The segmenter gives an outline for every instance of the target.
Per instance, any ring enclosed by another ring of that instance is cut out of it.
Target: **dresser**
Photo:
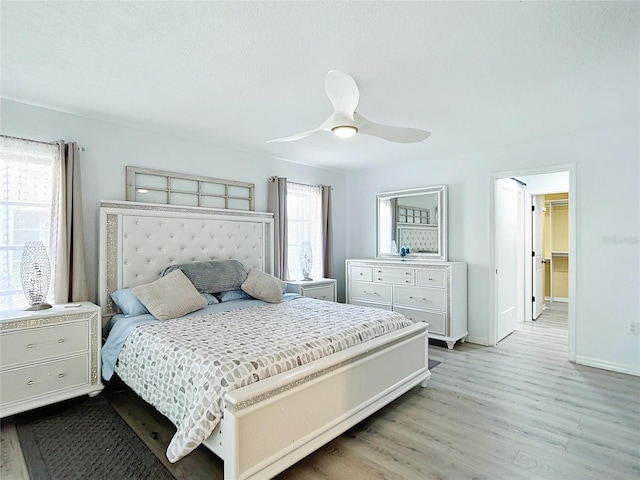
[[[324,278],[320,279],[307,281],[303,280],[297,280],[287,281],[286,292],[291,293],[297,293],[303,296],[322,300],[337,301],[336,284],[336,279],[331,279]]]
[[[84,394],[93,396],[99,393],[103,387],[100,374],[101,322],[100,307],[88,302],[57,305],[50,309],[35,312],[17,311],[0,312],[0,418]]]
[[[363,260],[347,259],[346,264],[347,286],[347,303],[396,311],[416,322],[421,321],[429,324],[429,337],[445,341],[451,350],[457,341],[464,342],[468,335],[467,324],[467,265],[463,262],[442,262],[379,260]]]

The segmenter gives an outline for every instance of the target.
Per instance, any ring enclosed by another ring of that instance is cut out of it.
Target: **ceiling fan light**
[[[354,136],[358,131],[357,127],[348,125],[344,125],[342,126],[337,126],[332,128],[331,130],[334,135],[341,138],[348,138]]]

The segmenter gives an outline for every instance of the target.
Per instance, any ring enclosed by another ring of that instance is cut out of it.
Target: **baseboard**
[[[555,302],[563,303],[567,303],[569,302],[569,298],[563,297],[555,297],[553,298],[549,297],[545,297],[545,301],[548,302],[552,303]],[[545,308],[549,306],[547,305],[546,305]]]
[[[466,338],[466,342],[477,344],[485,346],[489,346],[489,342],[488,339],[470,335]]]
[[[576,363],[582,365],[598,368],[602,369],[636,376],[640,376],[640,366],[636,365],[622,364],[604,361],[602,360],[579,356],[576,356]]]

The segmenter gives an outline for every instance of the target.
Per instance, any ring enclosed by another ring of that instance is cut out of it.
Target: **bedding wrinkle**
[[[195,448],[212,433],[223,414],[225,393],[308,363],[331,354],[411,325],[410,321],[399,313],[317,300],[297,296],[296,300],[275,304],[258,303],[250,307],[191,316],[162,322],[141,324],[130,334],[120,352],[116,369],[119,376],[146,401],[154,406],[177,426],[177,430],[167,449],[167,458],[172,462],[176,462]]]

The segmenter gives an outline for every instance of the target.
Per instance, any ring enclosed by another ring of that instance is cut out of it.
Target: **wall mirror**
[[[446,186],[436,186],[416,189],[382,193],[377,195],[377,258],[400,258],[399,253],[403,245],[410,248],[406,259],[447,260],[447,203]]]

